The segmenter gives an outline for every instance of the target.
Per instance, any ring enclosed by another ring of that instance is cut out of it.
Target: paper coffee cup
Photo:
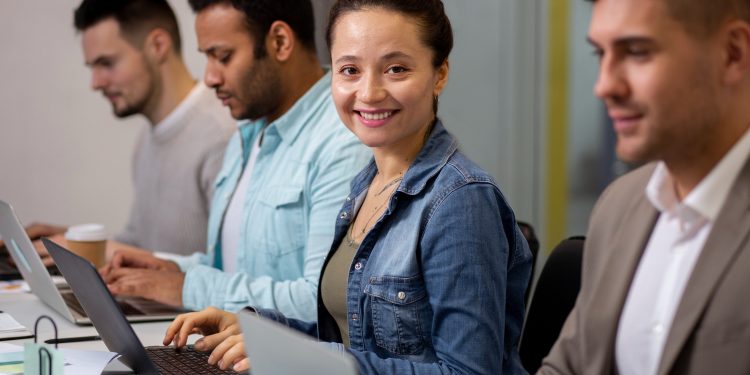
[[[106,262],[106,247],[107,235],[104,226],[100,224],[83,224],[70,227],[66,230],[65,236],[69,250],[92,263],[95,267],[99,268],[104,266]]]

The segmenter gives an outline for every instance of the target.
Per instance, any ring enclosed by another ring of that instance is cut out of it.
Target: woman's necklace
[[[380,211],[390,200],[390,196],[379,204],[374,207],[372,211],[364,225],[358,232],[357,230],[356,236],[360,238],[360,242],[364,238],[366,231],[373,219]],[[358,242],[354,240],[355,234],[350,232],[349,245],[352,246]],[[353,224],[351,232],[354,232],[354,226]]]
[[[393,186],[395,184],[403,180],[403,176],[402,175],[398,177],[387,183],[378,193],[374,194],[374,197],[378,197],[379,196],[389,188]]]
[[[391,194],[379,204],[376,204],[364,225],[358,232],[356,236],[363,239],[366,232],[370,224],[375,217],[386,205],[390,200]],[[403,172],[396,178],[385,184],[383,188],[372,196],[374,198],[378,197],[388,190],[392,188],[399,182],[403,180]],[[348,242],[349,246],[353,246],[356,242],[354,239],[355,236],[354,231],[354,223],[353,223],[350,231],[349,238]]]

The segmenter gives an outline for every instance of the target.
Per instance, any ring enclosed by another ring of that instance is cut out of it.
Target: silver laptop
[[[56,286],[10,204],[0,200],[0,234],[6,243],[6,246],[23,277],[29,285],[31,290],[41,300],[61,315],[77,324],[91,324],[90,320],[73,293],[67,286]],[[117,298],[129,321],[157,321],[170,320],[180,313],[185,311],[177,308],[141,298]]]
[[[309,337],[273,321],[259,317],[254,312],[242,311],[237,314],[241,326],[245,348],[251,364],[251,375],[287,375],[310,374],[343,375],[357,375],[358,371],[355,360],[348,354],[335,352]]]

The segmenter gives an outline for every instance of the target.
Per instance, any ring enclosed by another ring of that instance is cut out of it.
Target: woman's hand
[[[238,372],[247,371],[250,367],[250,363],[245,352],[243,338],[241,334],[240,334],[230,336],[215,347],[208,360],[208,363],[217,365],[220,369],[225,370],[231,369]]]
[[[195,348],[200,351],[211,351],[221,343],[231,336],[240,334],[240,327],[235,314],[231,313],[210,306],[202,311],[178,315],[167,329],[163,343],[164,345],[168,345],[173,342],[176,348],[185,346],[189,335],[194,334],[200,334],[205,336],[194,343]]]

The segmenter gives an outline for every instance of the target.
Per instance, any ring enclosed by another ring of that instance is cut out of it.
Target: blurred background
[[[614,137],[601,104],[592,94],[598,64],[585,40],[590,14],[590,3],[579,0],[443,0],[456,32],[449,85],[440,101],[440,115],[449,130],[458,136],[464,152],[495,176],[519,218],[534,225],[544,252],[569,235],[585,234],[590,210],[605,185],[624,169],[613,156]],[[131,200],[131,158],[136,135],[147,123],[145,118],[115,119],[105,98],[89,89],[90,75],[83,62],[79,36],[73,28],[72,14],[79,0],[1,0],[0,5],[0,69],[6,81],[0,88],[0,198],[11,203],[24,224],[40,221],[64,224],[103,222],[114,233],[125,224]],[[201,78],[205,59],[197,51],[193,16],[186,0],[170,0],[180,22],[186,62],[196,78]],[[330,0],[315,0],[320,56],[327,62],[327,49],[322,37]]]

